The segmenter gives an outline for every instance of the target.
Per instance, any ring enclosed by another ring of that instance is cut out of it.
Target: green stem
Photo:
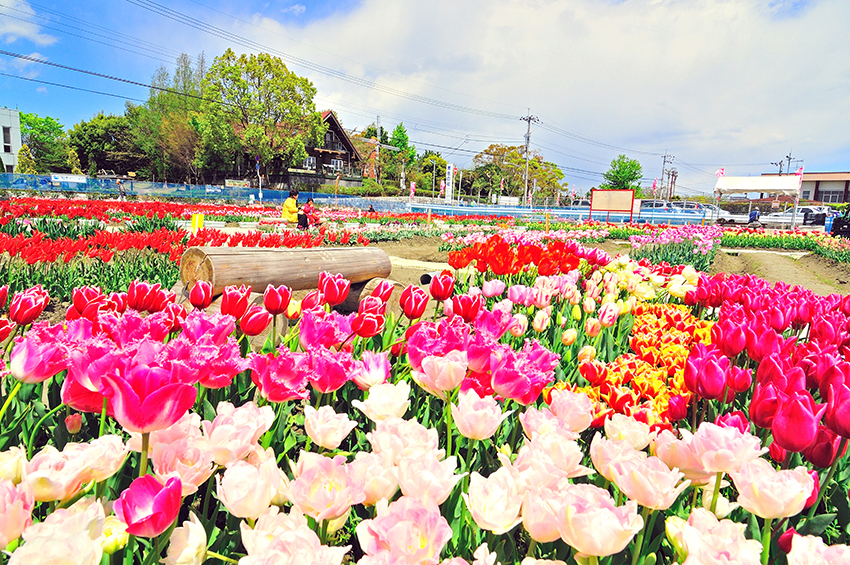
[[[770,549],[771,535],[772,531],[770,526],[771,526],[772,519],[765,519],[765,521],[762,533],[762,550],[761,561],[762,565],[767,565],[769,559]]]
[[[820,502],[824,495],[831,480],[837,469],[837,466],[843,452],[846,447],[848,442],[848,438],[842,438],[835,459],[830,467],[826,477],[821,484],[818,496],[815,502],[811,507],[807,516],[807,520],[809,520],[813,517]]]
[[[639,563],[643,542],[648,526],[648,516],[652,511],[650,508],[644,507],[641,514],[644,522],[644,526],[638,534],[632,554],[632,559],[631,564],[636,565]]]
[[[469,439],[469,442],[466,454],[465,461],[465,465],[464,467],[466,472],[469,473],[471,472],[471,465],[472,457],[477,440]]]
[[[447,442],[446,444],[447,446],[446,454],[449,458],[452,454],[452,416],[450,406],[451,408],[451,395],[450,393],[445,403]]]
[[[321,522],[319,535],[321,544],[326,546],[327,542],[328,528],[329,522],[328,520],[322,520]]]
[[[139,477],[144,476],[147,472],[148,460],[148,456],[149,438],[150,434],[150,432],[142,433],[141,458],[141,462],[140,466]]]
[[[106,425],[108,398],[104,396],[103,401],[103,405],[100,420],[99,434],[98,435],[99,438],[103,436],[105,432]]]
[[[537,544],[536,540],[532,539],[531,538],[526,556],[526,557],[533,558],[534,558],[534,555]]]
[[[46,419],[57,412],[65,406],[64,404],[60,404],[45,414],[36,424],[31,432],[27,446],[27,455],[28,459],[32,459],[32,454],[34,442],[38,431]]]
[[[272,319],[272,343],[273,349],[277,349],[277,320],[278,316],[273,314]]]
[[[206,553],[205,560],[211,558],[220,560],[221,562],[228,563],[238,564],[238,561],[209,550],[207,550]]]
[[[208,389],[204,386],[199,384],[200,391],[198,397],[197,403],[197,407],[196,411],[201,414],[203,414],[203,405],[206,394]]]
[[[18,381],[16,385],[10,393],[3,405],[0,409],[0,423],[1,423],[11,401],[15,398],[19,391],[22,385],[22,382]]]
[[[723,473],[722,471],[717,473],[710,508],[711,513],[714,514],[715,512],[719,495],[721,481]]]

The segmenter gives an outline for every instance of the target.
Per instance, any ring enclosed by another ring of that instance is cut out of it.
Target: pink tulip
[[[492,376],[492,386],[497,393],[506,398],[512,399],[524,405],[528,405],[537,400],[544,387],[554,380],[554,369],[559,363],[559,356],[547,350],[536,341],[526,341],[524,348],[517,352],[507,347],[497,349],[492,353],[490,365]]]
[[[165,428],[178,421],[194,404],[198,391],[192,386],[183,382],[170,370],[142,365],[131,366],[123,375],[103,375],[101,381],[103,393],[108,399],[117,421],[127,430],[143,433]]]
[[[593,419],[592,412],[592,403],[589,397],[583,392],[574,392],[564,389],[552,389],[550,393],[550,410],[559,419],[573,432],[579,433],[587,429],[591,424]]]
[[[468,366],[466,353],[461,351],[452,351],[443,356],[428,356],[422,360],[422,372],[413,370],[412,378],[426,391],[444,400],[446,397],[445,393],[458,387],[465,376]]]
[[[255,519],[267,510],[277,493],[281,478],[274,457],[262,461],[257,467],[245,461],[237,461],[228,466],[223,476],[216,476],[216,491],[219,499],[229,513],[237,517]]]
[[[127,532],[132,535],[151,538],[156,537],[167,529],[177,518],[182,501],[180,480],[175,478],[170,479],[164,487],[154,476],[146,475],[134,480],[114,503],[113,507],[115,514],[121,522],[127,525]]]
[[[354,460],[348,465],[351,478],[356,483],[362,485],[365,496],[363,503],[366,506],[374,506],[379,500],[391,500],[398,489],[398,481],[394,464],[390,455],[386,453],[382,454],[362,452],[357,453]]]
[[[820,419],[826,410],[826,405],[817,406],[809,391],[797,391],[792,393],[782,401],[773,420],[771,428],[775,442],[786,450],[794,452],[801,452],[807,449],[815,439]]]
[[[631,459],[643,459],[647,457],[646,453],[635,449],[631,443],[626,440],[609,440],[604,438],[598,433],[593,436],[589,450],[592,462],[597,471],[608,480],[613,482],[614,477],[613,472],[613,466],[623,461]]]
[[[433,502],[421,502],[409,497],[403,497],[388,505],[384,504],[377,506],[377,518],[363,521],[356,526],[356,533],[360,546],[365,554],[377,562],[400,564],[437,563],[444,547],[452,537],[452,530],[445,518],[441,516],[439,509]],[[382,556],[385,561],[376,561]]]
[[[9,479],[0,479],[0,547],[4,548],[13,541],[19,538],[25,529],[32,523],[31,516],[34,505],[33,493],[28,483],[24,482],[16,485]]]
[[[406,413],[410,403],[410,385],[404,380],[395,385],[388,382],[373,386],[369,390],[368,398],[364,401],[356,400],[352,401],[352,405],[374,422],[378,422],[390,418],[402,418]]]
[[[493,297],[500,296],[504,293],[506,286],[504,282],[498,279],[492,279],[484,282],[482,286],[482,293],[485,297],[489,298]]]
[[[346,414],[337,414],[331,406],[322,406],[317,410],[311,406],[305,406],[304,411],[304,424],[307,435],[316,444],[326,449],[332,450],[336,449],[350,432],[357,426],[357,422],[350,420]]]
[[[213,460],[219,465],[224,466],[231,462],[243,459],[258,446],[259,438],[270,429],[275,417],[274,411],[271,406],[258,407],[251,401],[237,408],[228,402],[220,402],[217,407],[217,415],[212,422],[206,420],[202,422],[204,434],[208,441],[214,456]]]
[[[189,295],[189,301],[195,309],[204,310],[209,307],[212,301],[212,285],[207,281],[199,280],[194,283]]]
[[[722,472],[727,473],[736,471],[748,462],[758,458],[767,449],[760,447],[760,440],[749,433],[742,433],[736,428],[728,427],[724,428],[708,422],[703,422],[699,427],[691,442],[691,446],[695,454],[706,471],[712,473]]]
[[[737,502],[745,509],[759,517],[767,519],[790,517],[801,512],[814,487],[813,480],[804,467],[799,467],[795,469],[778,471],[764,459],[757,458],[742,465],[739,470],[730,473],[738,493]]]
[[[525,334],[527,330],[528,326],[528,318],[523,314],[518,313],[513,316],[510,324],[508,330],[514,337],[519,337]]]
[[[307,381],[306,360],[306,354],[300,353],[292,353],[285,349],[277,356],[270,354],[263,355],[251,353],[248,358],[248,365],[251,369],[251,379],[257,387],[262,397],[272,402],[281,402],[306,398],[310,395],[306,388]]]
[[[508,300],[517,305],[521,305],[526,307],[530,306],[533,298],[533,290],[527,286],[521,285],[514,285],[508,288]]]
[[[290,483],[291,500],[305,514],[318,521],[325,520],[333,520],[346,514],[352,505],[363,503],[366,497],[362,484],[357,483],[351,475],[343,457],[337,456],[332,458],[328,457],[313,458],[313,464],[305,467],[295,480]]]
[[[629,498],[644,507],[656,510],[666,510],[673,504],[678,497],[690,484],[689,480],[680,481],[685,476],[682,472],[670,469],[662,460],[656,457],[650,457],[645,459],[634,458],[613,463],[610,467],[616,485]]]
[[[404,495],[424,502],[429,500],[441,505],[446,500],[463,475],[454,475],[457,464],[456,457],[452,456],[442,461],[438,460],[433,453],[427,453],[414,458],[404,458],[398,464],[397,474],[400,488]]]
[[[221,303],[221,314],[226,315],[230,315],[237,319],[241,318],[248,309],[248,300],[251,293],[251,287],[244,285],[237,286],[228,286],[224,288]]]
[[[795,535],[792,541],[791,550],[788,554],[787,559],[788,565],[842,565],[850,562],[850,546],[837,544],[828,547],[820,536],[808,536]]]
[[[715,420],[715,424],[716,424],[722,427],[734,427],[743,433],[748,433],[751,429],[750,423],[742,411],[735,411],[735,412],[719,415]]]
[[[693,434],[686,430],[679,430],[682,439],[677,439],[671,431],[663,430],[654,440],[654,453],[660,459],[671,469],[677,469],[683,473],[685,478],[695,484],[706,484],[714,475],[705,470],[692,447]]]
[[[28,384],[40,383],[62,371],[68,367],[66,351],[62,346],[61,339],[62,330],[60,325],[50,326],[45,322],[38,322],[25,336],[15,338],[15,343],[13,347],[9,363],[9,370],[14,378],[21,382]]]
[[[63,501],[69,499],[79,491],[84,481],[89,473],[88,462],[82,458],[59,452],[54,446],[46,446],[28,462],[24,479],[31,487],[35,500],[41,502]]]
[[[491,396],[481,397],[473,390],[459,392],[457,405],[451,404],[452,417],[459,433],[465,437],[476,440],[483,440],[493,436],[502,422],[509,417],[512,411],[503,413],[497,401]]]
[[[333,352],[321,347],[317,347],[308,352],[309,365],[308,380],[313,388],[322,393],[332,392],[342,387],[351,377],[354,363],[350,353],[345,351]]]
[[[579,552],[579,557],[590,556],[608,556],[622,551],[636,534],[643,528],[644,523],[637,511],[637,504],[633,501],[628,501],[622,506],[616,506],[608,491],[589,484],[572,485],[564,491],[558,518],[558,528],[562,539]]]
[[[213,461],[213,453],[207,440],[200,438],[183,438],[171,443],[156,443],[152,449],[152,463],[157,478],[164,483],[173,477],[181,480],[183,498],[197,492],[199,487],[211,477],[216,467]]]
[[[476,472],[471,474],[468,492],[461,494],[477,526],[482,529],[490,531],[498,535],[506,533],[512,529],[522,520],[519,516],[522,500],[516,482],[508,468],[503,467],[485,478]]]
[[[390,374],[391,367],[387,353],[383,352],[374,352],[367,350],[362,352],[360,361],[356,364],[352,378],[356,385],[362,390],[369,390],[373,387],[382,384],[387,381]]]
[[[614,302],[608,302],[601,306],[597,314],[602,327],[611,327],[615,325],[620,313],[620,307]]]

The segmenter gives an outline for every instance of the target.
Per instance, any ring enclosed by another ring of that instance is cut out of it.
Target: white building
[[[0,108],[0,128],[2,128],[2,148],[0,148],[0,154],[2,161],[3,170],[0,172],[13,173],[17,164],[17,156],[22,144],[19,111],[14,109]]]

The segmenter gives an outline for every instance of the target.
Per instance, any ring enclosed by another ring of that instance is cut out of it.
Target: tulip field
[[[465,565],[850,564],[850,295],[818,295],[791,282],[771,284],[751,274],[707,274],[718,247],[733,236],[751,241],[821,239],[701,226],[520,225],[507,218],[458,219],[374,214],[365,220],[380,227],[335,228],[358,213],[326,212],[330,224],[314,230],[186,231],[172,223],[192,213],[275,226],[272,212],[254,207],[20,199],[0,204],[0,564],[245,565]],[[300,299],[286,286],[228,286],[215,306],[212,285],[200,280],[183,294],[173,291],[181,253],[191,246],[284,247],[379,244],[413,235],[440,240],[450,267],[434,275],[429,285],[380,283],[350,314],[340,310],[352,286],[340,273],[323,272],[314,289]],[[595,246],[611,237],[631,243],[616,257]]]

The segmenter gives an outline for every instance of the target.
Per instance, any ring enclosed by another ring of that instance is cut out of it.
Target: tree
[[[50,116],[40,117],[36,114],[32,114],[21,112],[20,117],[22,142],[28,146],[33,160],[38,173],[63,172],[67,170],[66,164],[67,148],[67,136],[61,123]]]
[[[399,123],[393,131],[388,141],[383,143],[397,148],[401,151],[385,150],[381,149],[381,166],[382,176],[394,179],[400,179],[401,165],[402,161],[404,161],[406,175],[414,163],[416,155],[416,151],[415,147],[409,144],[409,138],[403,123]],[[385,129],[382,133],[386,136]]]
[[[72,148],[68,147],[67,152],[66,163],[68,168],[72,174],[82,175],[81,165],[79,157],[76,151]]]
[[[639,161],[627,158],[625,155],[619,155],[616,159],[612,160],[609,170],[603,173],[604,182],[600,185],[599,189],[618,189],[623,190],[634,189],[639,195],[640,189],[640,181],[642,177],[642,168]]]
[[[427,190],[432,190],[432,196],[439,195],[439,182],[437,179],[444,178],[447,161],[441,156],[439,152],[427,151],[419,158],[419,167],[422,174],[419,181],[420,185],[419,190],[423,192]]]
[[[136,170],[144,166],[147,161],[146,156],[137,146],[131,128],[131,121],[127,116],[105,115],[101,112],[88,121],[80,121],[69,133],[69,145],[76,150],[80,159],[90,176],[96,176],[99,169],[112,170],[120,174]],[[127,111],[132,113],[132,106]]]
[[[366,127],[362,135],[365,139],[378,139],[378,133],[376,124],[374,122]],[[390,144],[388,134],[386,129],[382,127],[381,132],[381,136],[379,142],[383,144]]]
[[[498,186],[504,185],[501,192],[506,195],[522,196],[525,189],[525,172],[526,168],[525,149],[521,146],[507,146],[499,144],[493,144],[473,158],[474,165],[486,181],[486,185],[492,190],[496,176],[498,179]],[[566,187],[566,183],[561,182],[564,177],[563,173],[556,164],[544,160],[543,156],[537,151],[531,151],[529,155],[528,168],[528,185],[530,193],[536,185],[535,195],[539,197],[554,197],[557,191]]]
[[[316,90],[310,81],[289,71],[281,59],[264,53],[247,56],[243,54],[238,57],[230,48],[223,55],[216,58],[202,82],[204,98],[198,118],[203,154],[210,158],[212,147],[221,147],[221,141],[216,134],[230,128],[230,132],[222,148],[230,147],[232,139],[236,141],[241,155],[253,163],[255,157],[259,157],[261,171],[271,174],[286,170],[295,163],[302,161],[307,157],[305,146],[319,146],[327,129],[313,102]]]
[[[27,144],[22,144],[17,157],[17,166],[15,170],[16,174],[38,174],[35,161],[34,160]]]

